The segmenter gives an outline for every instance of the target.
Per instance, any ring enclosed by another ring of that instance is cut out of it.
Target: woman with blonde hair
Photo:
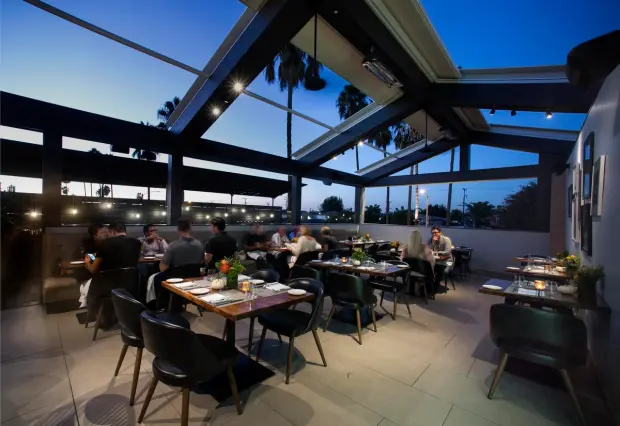
[[[289,266],[292,268],[295,263],[298,256],[302,253],[312,251],[317,251],[321,249],[320,245],[319,245],[314,237],[312,237],[310,228],[306,226],[300,226],[300,233],[301,235],[298,239],[297,243],[293,246],[292,251],[293,255],[290,259]]]
[[[413,229],[410,234],[407,244],[403,248],[401,256],[401,260],[407,258],[415,258],[425,260],[429,262],[434,269],[435,261],[433,254],[431,250],[427,245],[423,243],[423,239],[419,230],[417,229]]]

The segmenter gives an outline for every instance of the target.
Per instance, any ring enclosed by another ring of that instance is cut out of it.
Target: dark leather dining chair
[[[189,419],[189,406],[190,390],[195,388],[200,382],[207,382],[226,371],[239,416],[243,412],[233,371],[233,366],[237,360],[238,352],[234,346],[216,337],[208,335],[195,333],[183,327],[171,324],[160,319],[151,312],[145,311],[140,316],[145,346],[155,357],[152,364],[153,377],[148,390],[145,401],[138,419],[138,423],[142,423],[147,409],[159,381],[169,386],[182,388],[181,426],[187,426]]]
[[[394,321],[396,318],[396,313],[399,296],[405,302],[409,315],[411,315],[411,311],[407,299],[405,291],[409,282],[409,269],[405,269],[393,277],[379,279],[372,277],[369,281],[369,283],[373,289],[381,290],[381,294],[379,306],[381,306],[384,298],[384,293],[387,291],[392,293],[394,302],[392,318]],[[401,265],[409,267],[408,263],[402,261],[388,260],[389,265]]]
[[[142,303],[137,300],[125,289],[113,289],[111,295],[112,303],[120,326],[121,338],[123,342],[123,346],[114,375],[116,377],[118,375],[129,346],[137,348],[132,385],[129,404],[134,406],[136,389],[138,380],[144,344],[140,319],[141,313],[147,309]],[[158,319],[189,329],[190,325],[188,321],[179,315],[163,312],[157,314]]]
[[[295,266],[303,266],[309,262],[313,260],[317,260],[320,252],[318,251],[311,251],[307,252],[304,252],[300,254],[297,258],[295,262]]]
[[[434,288],[435,284],[434,277],[434,272],[431,264],[425,260],[417,258],[409,257],[402,260],[409,265],[411,269],[409,277],[414,285],[421,283],[421,292],[424,297],[425,303],[428,304],[429,293],[428,289],[432,289],[431,298],[434,298]]]
[[[93,277],[87,298],[88,304],[88,310],[86,318],[85,328],[87,328],[92,314],[96,311],[96,316],[92,341],[95,341],[104,315],[104,309],[111,307],[111,290],[121,288],[127,290],[132,296],[137,296],[138,292],[139,273],[137,267],[127,267],[105,271],[101,271]],[[93,301],[98,302],[93,306]]]
[[[285,336],[289,337],[289,343],[287,361],[286,377],[285,384],[289,383],[294,345],[295,338],[307,333],[312,332],[324,365],[327,366],[325,358],[317,332],[317,325],[322,309],[324,294],[323,284],[318,280],[306,278],[299,278],[290,281],[288,284],[291,288],[302,289],[309,293],[314,294],[314,299],[310,302],[311,306],[311,313],[291,309],[283,310],[277,310],[264,314],[258,316],[259,323],[263,328],[256,355],[256,361],[259,360],[261,349],[268,329]]]
[[[505,304],[497,304],[490,307],[490,331],[491,339],[500,350],[500,359],[487,397],[491,399],[499,383],[500,378],[509,357],[515,357],[530,362],[555,368],[559,370],[570,397],[576,408],[583,424],[584,417],[567,370],[569,368],[584,365],[587,359],[587,339],[586,328],[583,322],[572,315],[568,314],[546,311],[529,307]]]
[[[291,279],[304,278],[309,278],[321,281],[321,274],[319,270],[305,266],[294,266],[291,271]]]
[[[340,273],[335,273],[330,275],[330,295],[333,305],[324,327],[325,332],[338,306],[345,308],[351,308],[355,309],[356,313],[358,337],[358,343],[362,345],[361,322],[360,310],[366,308],[370,311],[375,332],[377,331],[375,314],[374,310],[377,300],[369,283],[368,283],[361,278],[353,275]]]

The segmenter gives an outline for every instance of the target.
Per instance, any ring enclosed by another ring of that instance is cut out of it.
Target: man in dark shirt
[[[323,227],[321,230],[321,235],[322,239],[321,244],[324,252],[337,249],[339,243],[338,242],[335,237],[333,237],[331,229],[327,227]]]
[[[268,245],[267,238],[264,232],[258,224],[254,224],[249,234],[245,238],[244,245],[244,249],[247,251],[265,250]]]
[[[233,256],[237,250],[237,244],[236,240],[225,232],[226,224],[224,220],[220,217],[216,217],[211,220],[211,232],[213,233],[213,237],[207,242],[205,250],[205,260],[209,268],[215,268],[215,263],[226,257]]]

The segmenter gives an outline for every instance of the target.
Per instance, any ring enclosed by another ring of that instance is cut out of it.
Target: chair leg
[[[376,318],[375,311],[373,306],[370,306],[369,308],[371,315],[373,323],[374,331],[377,332]]]
[[[236,408],[239,415],[243,414],[243,409],[241,403],[233,370],[231,366],[228,366],[226,370],[232,394],[235,401]]]
[[[248,347],[247,352],[249,357],[251,353],[253,339],[254,331],[255,317],[252,317],[251,319],[250,326],[248,342]]]
[[[336,309],[336,305],[333,305],[331,309],[323,329],[324,333],[326,331],[331,320],[334,314]]]
[[[289,384],[290,372],[292,364],[292,361],[294,349],[294,336],[289,337],[289,343],[287,359],[286,379],[284,383]]]
[[[135,399],[136,390],[141,366],[142,354],[143,348],[137,348],[137,353],[134,367],[134,371],[131,392],[129,405],[132,406],[134,405]]]
[[[123,345],[119,359],[117,365],[114,375],[115,377],[118,376],[121,366],[125,356],[128,349],[128,345]]]
[[[356,310],[357,327],[358,335],[358,342],[361,346],[362,345],[362,341],[361,324],[361,317],[359,308],[357,309]]]
[[[182,391],[182,403],[181,422],[181,426],[188,426],[189,420],[189,409],[190,389],[188,388],[183,388]]]
[[[394,321],[396,318],[396,314],[398,302],[398,295],[395,289],[393,292],[393,302],[394,304],[393,309],[393,313],[392,317]]]
[[[326,360],[324,354],[316,329],[312,329],[312,331],[316,344],[321,356],[323,362],[325,367],[327,366]]]
[[[149,405],[153,395],[156,387],[158,383],[158,379],[154,377],[153,377],[150,384],[146,397],[144,404],[141,411],[138,419],[138,423],[142,423],[143,420],[147,409]]]
[[[280,344],[281,344],[283,343],[281,335],[278,333],[276,333]]]
[[[256,357],[255,359],[257,363],[259,360],[260,353],[263,345],[264,340],[266,335],[267,329],[266,327],[263,327],[261,335],[257,349]]]
[[[426,284],[424,281],[422,284],[422,288],[423,288],[425,304],[428,305],[428,293],[427,289]]]
[[[97,336],[98,331],[100,324],[102,314],[103,310],[103,306],[104,302],[102,301],[99,307],[96,319],[94,328],[93,339],[91,340],[95,341]]]
[[[454,291],[455,289],[454,279],[451,277],[450,278],[451,283],[452,285]]]
[[[203,308],[199,306],[197,306],[198,314],[199,312],[200,317],[203,317]]]
[[[381,290],[380,304],[378,305],[382,306],[383,301],[384,297],[384,290]]]
[[[411,311],[410,306],[408,302],[407,294],[405,293],[405,289],[403,288],[401,295],[403,299],[405,304],[408,311],[409,316],[411,316]]]
[[[576,394],[569,375],[566,369],[559,369],[564,383],[571,399],[574,405],[578,412],[580,418],[581,424],[586,425],[585,419],[582,411]]]
[[[502,351],[500,356],[500,360],[494,375],[492,383],[487,396],[489,400],[492,399],[494,393],[498,385],[501,376],[504,370],[506,363],[508,359],[508,354]]]
[[[226,320],[225,324],[222,337],[222,340],[226,340],[227,335],[227,331],[228,323]]]

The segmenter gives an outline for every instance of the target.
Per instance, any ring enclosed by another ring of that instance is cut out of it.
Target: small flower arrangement
[[[572,271],[573,272],[577,271],[580,267],[581,263],[580,262],[580,257],[575,255],[569,255],[562,259],[558,259],[558,264],[561,266],[566,267],[568,271]]]
[[[355,261],[362,263],[363,262],[368,258],[368,256],[362,249],[358,248],[355,248],[352,253],[351,258],[354,262]]]
[[[392,241],[391,243],[391,247],[397,249],[400,247],[400,242],[398,241]]]
[[[245,271],[245,268],[237,256],[233,256],[231,257],[225,258],[215,264],[216,267],[219,272],[220,277],[226,277],[227,283],[227,288],[236,288],[237,283],[238,275]]]

